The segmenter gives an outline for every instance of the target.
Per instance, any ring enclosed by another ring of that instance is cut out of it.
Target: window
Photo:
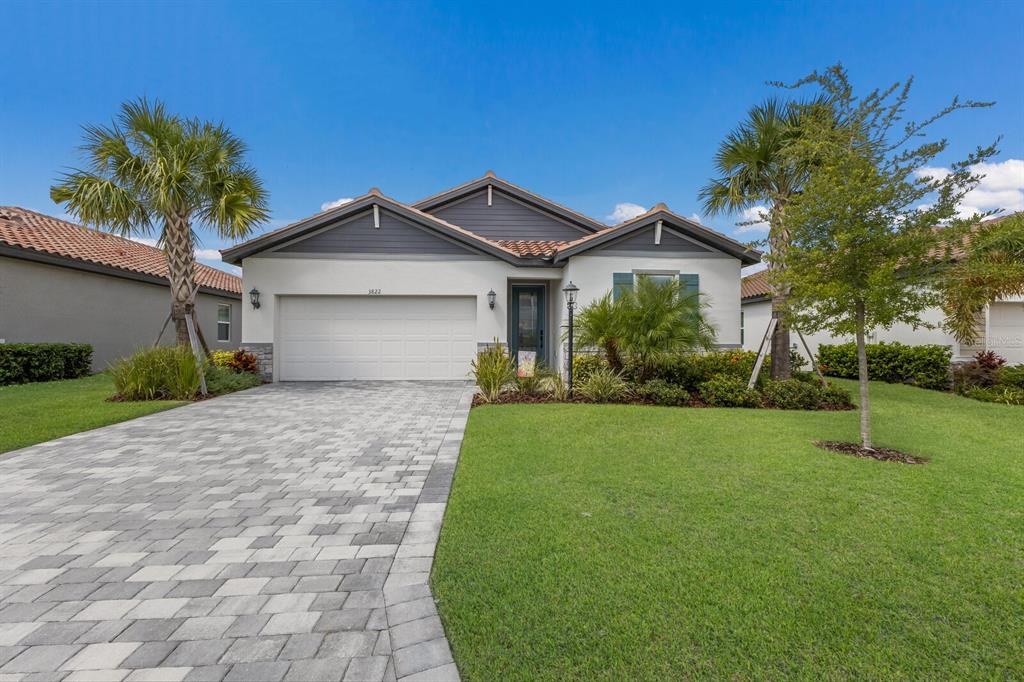
[[[218,342],[229,342],[231,338],[231,305],[227,304],[218,304],[217,319],[217,338]]]
[[[653,273],[637,273],[637,274],[646,278],[660,286],[667,284],[677,279],[677,274]]]

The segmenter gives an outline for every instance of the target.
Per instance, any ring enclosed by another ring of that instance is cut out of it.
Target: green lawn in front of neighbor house
[[[186,404],[180,401],[113,402],[106,400],[116,392],[109,374],[102,373],[78,379],[0,386],[0,453],[6,452],[71,434],[131,419]]]
[[[876,443],[929,457],[928,465],[908,465],[857,458],[817,449],[812,440],[857,440],[858,413],[669,408],[623,405],[498,405],[472,410],[433,569],[432,585],[455,657],[464,680],[882,679],[1008,679],[1024,677],[1024,408],[989,404],[901,385],[871,384]]]

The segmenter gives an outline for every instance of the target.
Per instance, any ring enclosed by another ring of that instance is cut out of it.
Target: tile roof
[[[503,247],[512,251],[521,257],[550,257],[561,247],[571,242],[552,240],[498,240],[497,243]]]
[[[771,292],[771,287],[767,277],[767,270],[763,270],[756,273],[743,277],[741,283],[741,299],[744,300],[766,296],[770,296]]]
[[[77,261],[91,263],[165,279],[167,275],[166,259],[161,249],[18,207],[0,206],[0,244],[21,248]],[[196,263],[196,279],[199,286],[240,295],[242,290],[242,278],[204,264]]]

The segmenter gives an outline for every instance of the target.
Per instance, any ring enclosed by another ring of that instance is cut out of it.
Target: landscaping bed
[[[463,680],[870,679],[1011,679],[1024,669],[1024,644],[1017,624],[1024,622],[1024,587],[1019,578],[1024,549],[1019,494],[1024,487],[1024,423],[1015,409],[907,386],[871,384],[875,438],[887,447],[930,459],[926,466],[906,466],[822,452],[813,441],[857,441],[856,413],[761,410],[673,410],[630,405],[555,404],[484,406],[471,412],[434,565],[432,586]]]

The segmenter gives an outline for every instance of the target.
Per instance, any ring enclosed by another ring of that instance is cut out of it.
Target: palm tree
[[[171,294],[171,318],[175,324],[177,344],[190,345],[186,317],[196,320],[194,311],[196,291],[193,220],[203,223],[224,239],[243,238],[269,217],[266,193],[254,169],[244,161],[246,146],[224,126],[169,114],[162,102],[149,103],[145,98],[123,104],[112,126],[84,126],[83,152],[88,168],[65,173],[51,189],[51,198],[82,221],[126,237],[151,235],[159,225],[158,242],[166,256]]]
[[[798,133],[801,113],[806,106],[786,105],[772,98],[750,110],[746,120],[730,133],[720,145],[715,157],[715,166],[721,177],[710,181],[700,193],[706,215],[738,211],[762,204],[768,204],[769,248],[776,257],[782,253],[789,242],[789,234],[785,227],[784,219],[786,202],[799,192],[808,175],[808,168],[791,160],[783,151]],[[771,348],[771,372],[773,380],[790,378],[790,332],[783,315],[789,290],[773,282],[772,315],[778,321]],[[769,268],[775,267],[770,260]]]
[[[1017,213],[999,219],[980,223],[968,236],[965,255],[940,276],[939,287],[942,294],[947,327],[961,344],[973,344],[977,335],[977,318],[987,304],[996,299],[1024,295],[1024,213]]]
[[[574,341],[577,348],[601,348],[609,365],[614,371],[620,371],[623,367],[619,345],[621,333],[621,306],[618,300],[613,299],[612,292],[608,292],[581,310],[575,320]]]

